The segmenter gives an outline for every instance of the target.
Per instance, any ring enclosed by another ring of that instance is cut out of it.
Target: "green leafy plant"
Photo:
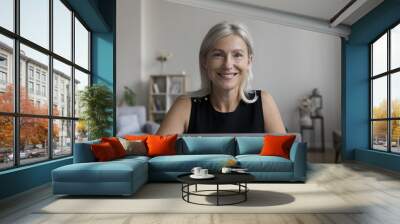
[[[82,109],[82,118],[85,122],[87,126],[89,135],[89,139],[95,139],[106,136],[110,135],[107,131],[112,125],[112,116],[113,100],[112,93],[109,88],[104,85],[100,84],[96,84],[85,88],[80,94],[80,106]]]
[[[134,106],[136,103],[136,95],[134,91],[128,87],[126,86],[124,86],[124,93],[123,98],[125,102],[128,106]]]

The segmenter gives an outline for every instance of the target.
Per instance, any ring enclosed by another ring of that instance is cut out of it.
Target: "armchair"
[[[155,134],[157,131],[160,125],[156,123],[151,121],[147,121],[146,116],[146,106],[124,106],[117,108],[117,136],[120,137],[131,134],[145,134],[143,133],[151,134]]]

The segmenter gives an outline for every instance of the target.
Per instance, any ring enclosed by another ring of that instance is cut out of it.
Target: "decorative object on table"
[[[191,172],[195,175],[200,175],[200,170],[201,172],[202,167],[193,167],[191,170]]]
[[[194,167],[192,170],[192,175],[191,173],[190,178],[197,179],[210,179],[216,177],[212,174],[209,174],[208,171],[208,169],[204,169],[200,167]]]
[[[311,115],[312,111],[312,101],[308,97],[305,97],[301,98],[299,107],[300,117],[300,125],[304,127],[311,127],[312,125]]]
[[[126,86],[124,86],[124,89],[123,100],[121,101],[119,106],[121,106],[125,103],[128,106],[135,106],[136,104],[136,93],[130,88]]]
[[[221,172],[221,173],[225,173],[224,174],[233,172],[240,173],[248,173],[248,169],[244,168],[236,168],[226,167],[222,167]]]
[[[228,159],[224,165],[223,163],[223,167],[236,168],[240,168],[238,161],[234,159]]]
[[[164,64],[168,59],[172,58],[173,54],[170,52],[161,52],[159,56],[155,59],[161,63],[161,73],[159,74],[163,74],[164,72]]]
[[[82,108],[82,113],[81,117],[85,122],[87,126],[88,130],[88,134],[89,140],[97,139],[101,137],[110,136],[110,133],[106,130],[109,130],[112,126],[112,118],[113,98],[112,93],[108,87],[102,84],[94,84],[94,85],[86,87],[80,94],[79,106]]]
[[[312,91],[312,93],[309,97],[312,103],[312,115],[315,116],[322,116],[322,114],[321,110],[323,105],[322,102],[322,97],[318,89],[316,88],[315,87]]]
[[[234,159],[230,159],[228,160],[224,163],[222,168],[221,169],[221,173],[230,173],[235,170],[233,169],[235,168],[240,168],[238,164],[238,161]]]
[[[309,130],[313,132],[313,134],[316,129],[316,121],[320,126],[320,130],[321,148],[323,152],[325,149],[324,118],[322,114],[322,109],[323,105],[322,96],[318,89],[314,88],[310,96],[304,97],[300,100],[300,105],[298,106],[300,117],[299,121],[300,125],[300,131],[303,139],[304,137],[304,131]]]

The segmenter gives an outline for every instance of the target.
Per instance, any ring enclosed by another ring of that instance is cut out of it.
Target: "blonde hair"
[[[218,40],[227,36],[231,35],[235,35],[241,38],[245,43],[247,47],[248,51],[249,57],[253,57],[254,52],[253,47],[253,43],[250,35],[247,29],[244,25],[239,23],[235,23],[221,22],[212,27],[208,32],[204,38],[201,45],[199,55],[199,62],[201,78],[201,86],[200,90],[196,91],[194,95],[205,95],[211,93],[211,82],[208,78],[207,72],[203,65],[204,60],[206,60],[207,54],[213,47]],[[250,83],[253,79],[253,75],[251,67],[250,67],[248,72],[245,76],[239,88],[240,96],[243,101],[247,103],[254,103],[258,98],[256,94],[254,95],[253,99],[249,99],[249,93],[254,91],[250,91]]]

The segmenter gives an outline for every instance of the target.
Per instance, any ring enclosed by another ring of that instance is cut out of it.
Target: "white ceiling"
[[[351,31],[351,25],[353,24],[385,0],[356,0],[344,11],[337,17],[334,16],[353,0],[164,0],[166,1],[219,12],[234,15],[242,15],[253,19],[316,32],[326,33],[327,34],[347,38]],[[334,17],[335,21],[330,21]]]
[[[304,16],[322,20],[329,21],[333,17],[352,0],[225,0],[223,1],[231,2],[244,5],[253,6],[259,8],[274,10],[281,12]],[[342,24],[351,25],[355,22],[362,16],[366,14],[384,0],[367,0],[365,5],[370,5],[370,7],[361,7],[362,11],[363,12],[357,11],[354,16],[351,16],[342,22]]]

